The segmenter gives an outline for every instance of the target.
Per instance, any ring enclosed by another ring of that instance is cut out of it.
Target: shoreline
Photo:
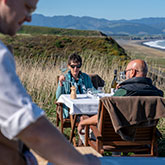
[[[145,44],[146,42],[150,42],[152,40],[147,40],[149,41],[143,41],[139,43],[143,46],[145,46],[151,48],[157,49],[163,51],[164,53],[165,49],[165,48],[160,48],[158,47]]]
[[[165,49],[163,49],[151,46],[144,44],[145,42],[149,42],[153,40],[131,40],[117,39],[117,41],[116,39],[117,43],[120,43],[118,44],[124,47],[125,46],[132,46],[130,45],[135,46],[136,45],[145,47],[146,48],[150,48],[156,50],[158,50],[162,52],[165,52]]]

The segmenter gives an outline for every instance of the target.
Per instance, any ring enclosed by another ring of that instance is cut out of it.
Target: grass
[[[36,26],[29,26],[26,25],[22,26],[18,33],[21,34],[36,34],[34,35],[38,34],[41,35],[39,34],[44,34],[49,35],[47,34],[53,35],[57,35],[78,36],[87,36],[85,37],[89,36],[102,37],[104,34],[98,31],[86,30],[81,30],[71,29],[55,28],[46,27]]]
[[[54,102],[55,100],[55,96],[57,85],[57,75],[61,73],[60,72],[57,68],[57,67],[52,66],[48,67],[42,67],[44,66],[40,63],[26,63],[26,60],[24,63],[16,58],[17,72],[22,82],[27,90],[27,92],[31,95],[32,99],[39,107],[43,108],[46,112],[48,117],[50,118],[55,115],[54,113],[55,106]]]
[[[162,134],[162,138],[158,141],[158,153],[160,157],[165,157],[165,118],[161,118],[163,119],[160,119],[157,127]]]
[[[88,57],[88,53],[90,50],[93,54],[93,56],[97,56],[97,58],[102,57],[107,60],[107,65],[111,65],[112,60],[113,58],[117,59],[121,61],[125,61],[130,58],[126,55],[126,54],[123,48],[122,48],[110,37],[94,37],[72,36],[65,36],[45,35],[18,35],[14,37],[2,37],[2,39],[5,43],[13,46],[14,51],[14,55],[23,59],[24,60],[28,61],[29,60],[35,62],[44,61],[49,62],[51,61],[56,65],[57,60],[62,59],[62,60],[66,60],[71,53],[76,52],[80,54],[83,54],[84,58]]]

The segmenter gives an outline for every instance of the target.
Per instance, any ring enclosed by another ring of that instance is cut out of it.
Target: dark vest
[[[142,77],[136,77],[129,79],[125,81],[120,84],[121,88],[126,90],[127,91],[126,96],[163,96],[163,92],[155,87],[155,86],[152,85],[152,80],[150,78]]]

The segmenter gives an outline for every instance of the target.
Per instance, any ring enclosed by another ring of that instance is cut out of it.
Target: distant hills
[[[146,18],[130,20],[111,20],[94,18],[85,16],[83,17],[74,16],[70,15],[66,16],[56,16],[50,17],[39,14],[33,14],[33,18],[31,23],[25,23],[25,25],[29,25],[40,26],[49,27],[64,28],[69,29],[90,30],[97,30],[102,32],[108,35],[160,35],[165,34],[165,18],[156,18],[158,17],[152,18]]]

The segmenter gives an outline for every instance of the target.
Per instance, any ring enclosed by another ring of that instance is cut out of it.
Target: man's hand
[[[78,127],[77,130],[78,128],[78,133],[82,135],[86,134],[85,133],[81,131],[84,130],[85,126],[84,124],[83,126],[83,121],[80,121],[79,125],[78,123]]]
[[[119,89],[121,87],[120,84],[117,84],[116,87],[116,89]]]
[[[82,132],[82,130],[84,130],[86,123],[87,120],[85,120],[89,118],[90,117],[86,115],[82,115],[80,118],[80,120],[77,130],[78,128],[78,132],[82,135],[86,134],[84,132],[86,131]]]
[[[84,129],[85,125],[97,125],[98,119],[97,121],[98,117],[97,114],[91,117],[85,115],[81,116],[80,121],[80,122],[77,129],[78,129],[78,132],[82,135],[83,135],[85,134],[81,131]]]
[[[65,81],[65,77],[66,76],[62,75],[59,77],[59,82],[61,87],[63,85],[63,81]]]

